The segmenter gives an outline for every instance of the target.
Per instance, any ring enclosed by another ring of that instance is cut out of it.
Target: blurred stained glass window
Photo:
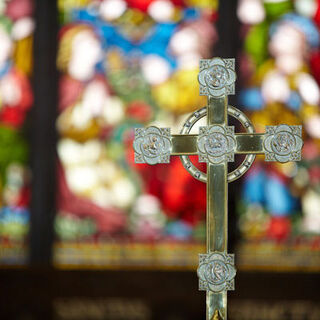
[[[201,245],[205,235],[205,186],[191,177],[183,168],[178,158],[172,157],[170,165],[134,165],[132,143],[134,135],[133,128],[154,124],[158,126],[173,128],[173,132],[177,133],[187,114],[206,104],[205,97],[200,97],[197,81],[199,58],[210,58],[217,36],[214,24],[216,17],[217,1],[169,0],[128,0],[78,1],[59,1],[60,29],[57,65],[61,73],[60,84],[59,114],[56,125],[60,136],[57,148],[58,154],[58,212],[55,222],[55,228],[57,239],[55,257],[57,264],[88,264],[155,263],[160,256],[164,264],[188,264],[192,258],[189,253],[191,249],[185,248],[178,253],[180,243]]]
[[[0,122],[0,249],[0,264],[16,264],[25,263],[27,256],[27,242],[29,227],[30,173],[28,162],[29,145],[26,136],[26,117],[33,101],[30,79],[32,72],[32,43],[34,27],[33,10],[33,2],[29,0],[9,0],[0,2]]]
[[[243,266],[260,266],[295,268],[312,268],[319,266],[320,258],[320,153],[320,114],[319,110],[320,94],[320,38],[319,34],[320,18],[320,10],[319,1],[309,0],[292,1],[280,0],[276,1],[240,0],[237,12],[242,25],[240,30],[243,41],[243,48],[240,67],[243,89],[239,98],[241,104],[249,114],[258,132],[264,132],[266,125],[277,125],[283,123],[294,125],[303,124],[304,147],[301,162],[292,162],[285,164],[265,163],[262,156],[244,179],[241,202],[239,201],[239,225],[242,236],[239,264]]]

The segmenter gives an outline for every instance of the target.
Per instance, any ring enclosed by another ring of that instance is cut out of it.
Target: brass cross
[[[284,162],[301,160],[302,138],[302,127],[285,125],[273,126],[267,126],[264,134],[256,133],[251,122],[240,110],[228,105],[228,94],[234,94],[234,85],[236,78],[234,59],[213,58],[200,61],[200,72],[198,78],[200,85],[200,95],[208,95],[208,105],[192,114],[186,121],[179,135],[171,135],[170,128],[158,128],[154,126],[146,128],[136,128],[133,146],[135,151],[135,162],[152,164],[161,163],[169,163],[171,156],[179,156],[186,170],[195,178],[207,184],[207,235],[207,254],[199,254],[199,266],[197,271],[199,279],[199,289],[207,292],[206,304],[207,306],[206,319],[227,319],[227,290],[233,290],[236,271],[234,264],[234,255],[227,252],[228,212],[228,194],[227,189],[228,183],[238,179],[249,169],[253,162],[256,154],[265,154],[265,160]],[[228,174],[228,162],[234,161],[234,154],[246,154],[245,158],[238,168]],[[228,126],[228,115],[234,117],[244,126],[246,133],[234,134],[234,126]],[[207,172],[205,173],[196,168],[191,162],[187,156],[197,154],[200,162],[207,162]],[[199,135],[189,133],[191,129],[197,121],[206,116],[207,118],[207,126],[199,127]]]

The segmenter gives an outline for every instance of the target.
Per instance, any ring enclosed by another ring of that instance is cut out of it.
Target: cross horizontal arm
[[[290,161],[299,161],[301,158],[301,150],[303,145],[302,136],[302,126],[296,125],[289,126],[284,124],[276,126],[266,126],[266,134],[237,134],[234,136],[236,140],[236,146],[235,153],[242,154],[265,154],[265,161],[278,161],[283,163]]]
[[[267,126],[265,134],[248,133],[234,134],[234,127],[224,126],[219,124],[199,128],[199,135],[193,134],[187,134],[171,135],[169,128],[160,128],[152,126],[145,129],[139,128],[135,128],[135,139],[133,144],[135,152],[135,162],[153,164],[170,162],[170,156],[197,155],[198,153],[200,162],[210,162],[214,164],[226,161],[233,161],[235,154],[265,154],[266,161],[277,161],[281,162],[298,161],[301,159],[301,150],[303,145],[302,136],[302,127],[297,125],[290,126],[286,125],[272,126]]]
[[[237,154],[263,154],[265,153],[263,145],[264,135],[265,134],[250,134],[244,133],[242,134],[237,134],[235,135],[236,143],[237,146],[235,152]]]
[[[244,133],[242,134],[236,134],[235,137],[237,146],[235,152],[237,154],[263,154],[265,153],[263,145],[264,134],[248,134]],[[172,148],[171,155],[173,156],[190,155],[194,155],[198,154],[197,143],[198,135],[194,134],[190,135],[172,135]]]
[[[186,155],[196,155],[198,151],[197,150],[197,139],[198,135],[188,134],[190,135],[172,135],[172,148],[171,155],[177,156]]]

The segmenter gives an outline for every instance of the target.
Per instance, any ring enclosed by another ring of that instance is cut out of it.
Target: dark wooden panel
[[[0,270],[0,277],[1,288],[0,295],[0,319],[33,319],[80,320],[87,318],[94,320],[105,319],[116,320],[128,320],[132,319],[141,320],[153,319],[170,320],[182,320],[205,319],[205,294],[197,290],[198,280],[195,272],[140,271],[73,271],[45,270],[36,269],[32,270]],[[229,293],[230,312],[233,314],[231,320],[242,320],[241,316],[251,308],[256,309],[263,308],[268,312],[269,305],[273,315],[272,320],[283,320],[276,315],[290,312],[291,308],[305,313],[305,317],[300,319],[313,320],[308,315],[308,307],[313,313],[320,312],[317,308],[320,297],[319,287],[320,283],[320,274],[252,273],[239,273],[236,278],[236,290]],[[240,305],[244,308],[238,319],[236,311]],[[132,315],[123,319],[123,313],[128,311]],[[286,319],[291,320],[298,319],[289,315]]]

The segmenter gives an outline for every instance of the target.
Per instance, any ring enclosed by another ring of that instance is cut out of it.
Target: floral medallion
[[[280,162],[297,161],[301,160],[301,150],[303,145],[302,134],[302,126],[294,125],[296,126],[282,125],[277,126],[266,126],[266,133],[263,146],[265,150],[265,155],[266,161],[278,161]]]
[[[133,143],[135,154],[135,163],[146,163],[150,164],[165,163],[170,163],[170,153],[172,148],[170,128],[158,128],[153,126],[145,129],[141,128],[135,128],[135,139]]]
[[[199,290],[211,291],[217,293],[229,290],[234,290],[234,278],[236,274],[236,270],[234,266],[234,255],[225,253],[217,252],[206,254],[199,254],[199,266],[197,271],[199,279]]]
[[[234,59],[227,59],[215,58],[211,60],[205,59],[200,60],[200,72],[198,78],[200,85],[200,95],[207,95],[215,97],[220,97],[225,95],[234,94],[234,85],[236,78],[236,74],[234,70]]]
[[[234,152],[236,145],[236,141],[234,137],[234,126],[229,126],[225,127],[218,125],[211,125],[213,126],[201,127],[199,129],[199,133],[197,147],[198,148],[199,162],[205,162],[215,164],[223,162],[230,162],[234,161]]]

